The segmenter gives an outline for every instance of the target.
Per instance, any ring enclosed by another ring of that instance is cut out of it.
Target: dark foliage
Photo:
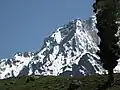
[[[118,37],[120,36],[115,36],[116,32],[117,33],[119,25],[119,23],[115,23],[119,21],[119,16],[120,18],[119,13],[120,13],[119,10],[119,0],[96,0],[96,1],[93,5],[94,11],[96,14],[97,22],[96,26],[99,32],[98,33],[99,38],[100,36],[101,41],[99,46],[100,50],[97,54],[100,56],[101,60],[101,61],[103,64],[103,69],[104,67],[107,71],[108,69],[109,78],[108,76],[108,81],[111,82],[113,81],[113,75],[112,77],[113,71],[113,70],[117,64],[118,62],[117,61],[120,57],[120,48],[118,44],[117,44],[119,40]]]
[[[74,90],[78,89],[81,85],[81,82],[77,80],[74,80],[70,82],[67,90]],[[80,88],[79,90],[81,90]]]
[[[66,77],[56,76],[58,77],[52,76],[24,76],[20,77],[12,78],[1,80],[0,81],[0,90],[120,90],[120,74],[114,74],[115,78],[115,80],[114,84],[109,89],[108,85],[107,87],[108,83],[104,83],[107,81],[107,76],[105,75],[97,75],[81,77]]]
[[[27,77],[25,81],[27,83],[29,83],[31,81],[35,81],[35,78],[33,77]]]

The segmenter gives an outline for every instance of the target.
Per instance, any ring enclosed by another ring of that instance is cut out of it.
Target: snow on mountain
[[[32,58],[33,58],[34,54],[33,52],[27,52],[21,53],[19,52],[15,54],[13,58],[9,59],[4,59],[0,60],[0,79],[2,79],[10,77],[14,77],[19,76],[21,70],[23,70],[23,68],[27,67]]]
[[[81,76],[95,74],[95,73],[102,74],[106,73],[107,72],[103,69],[101,64],[99,60],[100,59],[96,54],[96,53],[99,49],[97,46],[98,43],[99,45],[100,40],[98,36],[97,37],[97,32],[98,32],[95,26],[96,20],[94,16],[91,16],[89,20],[83,21],[79,20],[81,19],[76,19],[71,21],[67,24],[66,24],[59,28],[50,35],[49,37],[45,38],[44,43],[41,49],[40,50],[33,53],[33,52],[16,53],[12,59],[4,59],[0,60],[0,79],[4,79],[5,78],[21,76],[26,75],[52,75],[59,76],[57,75],[68,76]],[[119,69],[119,67],[116,68]]]

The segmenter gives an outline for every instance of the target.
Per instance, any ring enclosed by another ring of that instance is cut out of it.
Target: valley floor
[[[103,85],[107,80],[107,75],[93,75],[93,76],[77,77],[72,78],[68,77],[64,77],[58,76],[59,77],[51,76],[26,76],[14,78],[4,79],[5,80],[0,80],[0,90],[97,90],[96,88],[99,86]],[[105,90],[120,90],[120,74],[116,74],[114,75],[115,79],[115,82],[113,86]]]

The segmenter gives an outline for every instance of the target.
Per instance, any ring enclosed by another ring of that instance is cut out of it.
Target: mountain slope
[[[96,20],[94,16],[91,16],[89,20],[83,21],[79,20],[81,19],[76,19],[71,21],[67,24],[66,24],[59,28],[55,31],[47,38],[45,38],[43,46],[39,51],[32,53],[33,52],[18,53],[11,59],[2,59],[0,62],[0,79],[2,79],[12,77],[27,75],[52,75],[59,76],[57,75],[68,76],[83,76],[87,75],[96,74],[94,73],[103,74],[107,72],[102,68],[100,61],[99,63],[99,58],[96,54],[96,53],[99,49],[97,46],[98,43],[99,45],[100,40],[96,33],[98,32],[95,26]],[[119,70],[119,66],[118,65],[117,70]]]

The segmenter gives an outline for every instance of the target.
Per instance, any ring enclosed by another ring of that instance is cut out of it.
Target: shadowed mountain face
[[[89,60],[92,60],[93,58],[89,58],[92,57],[89,53],[87,55],[87,52],[84,56],[83,54],[83,57],[81,57],[78,63],[79,64],[73,64],[72,67],[72,71],[66,71],[60,74],[60,75],[65,76],[80,76],[83,75],[81,76],[88,75],[95,74],[97,70],[99,72],[100,69],[95,65],[92,65]],[[94,58],[96,60],[98,61],[98,59],[96,58]]]
[[[67,24],[66,24],[59,28],[55,31],[47,38],[45,38],[43,46],[39,51],[33,52],[16,53],[12,59],[2,59],[0,62],[0,79],[4,79],[5,78],[21,76],[26,75],[34,75],[32,74],[39,75],[53,75],[58,76],[56,75],[69,76],[83,76],[87,75],[96,74],[94,73],[102,74],[106,72],[102,67],[100,61],[99,63],[99,58],[96,54],[96,53],[99,49],[96,45],[100,43],[100,40],[98,36],[97,37],[97,32],[98,32],[95,26],[96,20],[94,16],[91,16],[89,20],[83,21],[79,20],[81,19],[76,19],[72,21],[71,21]],[[116,68],[119,69],[119,67]]]

